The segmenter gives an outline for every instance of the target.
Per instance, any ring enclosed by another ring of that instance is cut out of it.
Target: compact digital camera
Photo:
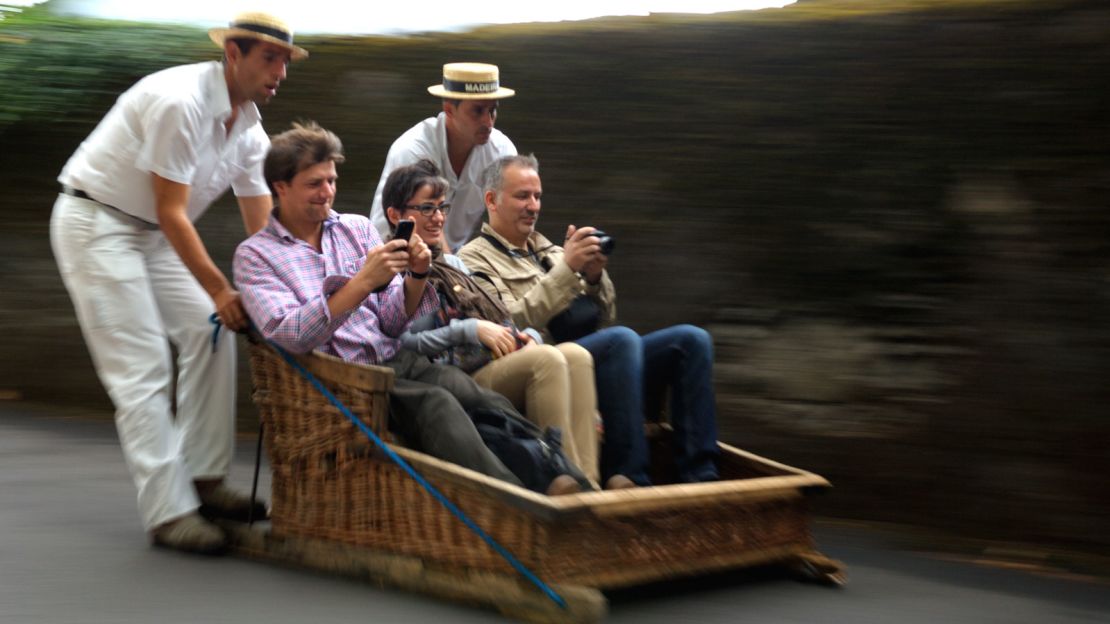
[[[610,255],[615,247],[615,241],[613,237],[600,229],[596,229],[591,235],[599,238],[600,249],[601,253],[607,256]]]

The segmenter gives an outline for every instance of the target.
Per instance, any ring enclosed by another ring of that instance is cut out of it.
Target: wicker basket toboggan
[[[721,482],[661,485],[656,487],[547,497],[396,445],[390,445],[422,475],[543,580],[604,589],[748,565],[802,560],[816,555],[808,524],[806,491],[829,486],[822,477],[721,444]],[[257,342],[250,347],[255,398],[265,429],[264,441],[272,468],[272,534],[279,538],[309,538],[416,558],[445,569],[513,574],[511,566],[382,453],[375,451],[365,436],[271,348]],[[351,364],[326,355],[314,354],[297,358],[378,434],[389,440],[385,426],[392,369]],[[669,465],[665,429],[651,450],[656,466]],[[661,469],[654,476],[665,484],[668,475]]]

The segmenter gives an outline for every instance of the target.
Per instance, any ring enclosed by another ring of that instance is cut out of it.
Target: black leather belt
[[[92,201],[96,201],[83,191],[67,186],[63,186],[62,189],[64,194],[79,198],[88,200]]]
[[[119,215],[124,217],[136,225],[148,230],[157,230],[161,228],[158,224],[149,222],[128,213],[116,207],[97,200],[93,198],[83,191],[66,185],[62,185],[62,192],[66,195],[90,201],[110,209]]]

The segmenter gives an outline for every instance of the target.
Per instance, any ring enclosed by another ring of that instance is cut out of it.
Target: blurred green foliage
[[[172,65],[200,60],[208,51],[198,39],[196,29],[182,26],[137,26],[133,23],[79,19],[54,15],[48,3],[8,13],[0,23],[0,94],[0,132],[8,125],[18,122],[31,123],[70,123],[85,124],[99,119],[105,102],[113,99],[128,85],[147,73]]]

